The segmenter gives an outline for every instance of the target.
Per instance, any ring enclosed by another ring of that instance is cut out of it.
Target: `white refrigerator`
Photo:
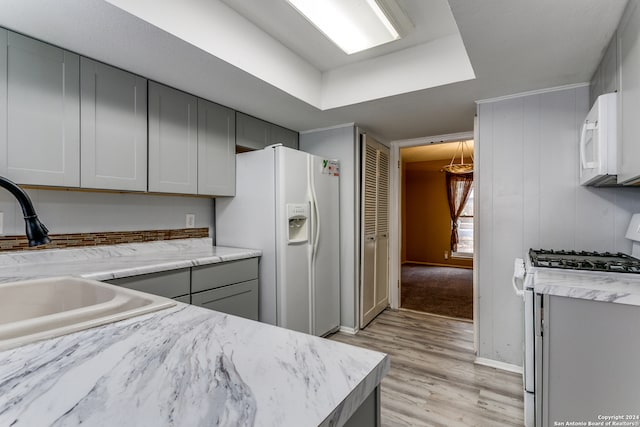
[[[310,334],[321,336],[338,329],[340,322],[339,191],[339,166],[337,161],[322,158],[282,146],[271,146],[261,150],[241,153],[236,156],[236,197],[216,199],[216,245],[262,249],[262,254],[259,265],[259,321]]]

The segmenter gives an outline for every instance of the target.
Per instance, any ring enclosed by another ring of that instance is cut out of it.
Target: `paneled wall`
[[[530,248],[566,249],[631,252],[631,242],[623,238],[632,213],[640,211],[640,188],[596,188],[580,186],[578,182],[578,143],[580,126],[589,109],[589,87],[583,86],[479,103],[479,138],[477,146],[476,202],[478,206],[478,261],[479,317],[478,356],[517,365],[522,365],[522,300],[514,294],[511,284],[514,257],[524,258]]]
[[[467,267],[472,267],[472,259],[451,258],[450,253],[450,226],[451,222],[447,197],[446,180],[445,173],[440,171],[442,167],[448,164],[450,160],[438,160],[440,161],[406,163],[403,170],[404,186],[403,198],[404,208],[404,217],[402,223],[404,239],[402,241],[403,249],[407,262],[415,262]],[[445,251],[449,253],[448,259],[443,256]]]
[[[195,227],[210,227],[209,235],[213,237],[213,199],[208,198],[112,193],[41,190],[27,190],[41,221],[49,228],[51,234],[109,231],[119,231],[177,229],[185,227],[185,214],[195,214]],[[0,188],[0,212],[4,212],[4,235],[13,235],[24,234],[25,230],[20,207],[11,194]]]

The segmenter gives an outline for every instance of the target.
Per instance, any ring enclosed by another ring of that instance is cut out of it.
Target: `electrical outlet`
[[[186,214],[186,228],[194,228],[195,226],[195,214]]]
[[[448,251],[444,251],[444,258],[446,261],[449,257],[449,255]]]
[[[4,234],[3,227],[3,216],[4,216],[3,212],[0,212],[0,235],[2,235]]]

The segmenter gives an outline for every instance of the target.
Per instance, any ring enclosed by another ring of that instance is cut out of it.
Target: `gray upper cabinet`
[[[285,146],[294,149],[298,149],[298,133],[282,127],[275,125],[271,125],[270,132],[270,144],[274,144],[281,143]]]
[[[267,122],[245,114],[237,112],[236,115],[236,144],[239,146],[250,149],[259,150],[270,144],[270,131],[269,133],[270,124]]]
[[[604,54],[602,59],[591,80],[590,85],[590,105],[593,105],[595,101],[600,95],[619,91],[619,84],[618,73],[619,69],[618,62],[618,43],[616,34],[614,34]]]
[[[617,37],[615,33],[604,55],[600,65],[601,70],[602,90],[602,94],[611,93],[615,92],[619,90],[618,71],[618,66]]]
[[[149,135],[148,147],[149,151],[149,180],[148,187],[149,191],[154,192],[197,194],[198,179],[197,166],[198,161],[197,144],[197,97],[151,81],[149,81],[149,113],[148,117]]]
[[[236,133],[237,137],[236,144],[241,147],[256,150],[261,149],[269,145],[280,143],[291,148],[298,149],[298,143],[299,137],[298,133],[242,113],[238,112],[236,115]]]
[[[235,112],[229,108],[198,98],[198,194],[204,195],[227,196],[235,196],[235,132],[236,128],[235,121]]]
[[[0,174],[22,184],[78,187],[80,183],[80,170],[79,56],[44,43],[11,32],[3,31],[2,41],[5,47],[6,56],[3,70],[6,74],[2,91],[7,91],[1,99],[6,100],[6,111],[2,110],[5,130],[0,141]]]
[[[621,143],[618,152],[618,183],[637,184],[640,180],[640,145],[638,141],[640,129],[640,86],[640,8],[637,1],[630,1],[618,31],[618,43],[620,67],[620,95],[619,99],[620,105],[619,118]]]
[[[85,188],[94,188],[139,191],[146,191],[147,187],[147,80],[128,72],[82,57],[81,65],[81,186]]]

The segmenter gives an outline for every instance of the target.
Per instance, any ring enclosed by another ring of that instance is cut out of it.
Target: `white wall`
[[[351,124],[340,127],[300,134],[299,143],[299,150],[326,157],[340,160],[340,239],[341,263],[340,267],[341,287],[341,326],[352,329],[357,328],[357,299],[360,273],[359,256],[359,195],[359,157],[359,140],[356,127]]]
[[[514,293],[510,284],[514,257],[524,258],[530,248],[565,249],[630,252],[631,244],[624,236],[631,214],[640,211],[640,188],[593,188],[580,186],[578,179],[578,145],[580,125],[589,109],[589,88],[585,86],[478,103],[479,139],[476,146],[478,222],[478,302],[479,317],[478,356],[516,365],[522,365],[522,301]]]
[[[195,214],[195,227],[209,227],[211,236],[213,231],[213,199],[206,198],[133,194],[39,190],[27,190],[40,219],[49,229],[51,234],[82,232],[148,230],[157,229],[176,229],[185,227],[185,214],[190,213]],[[4,212],[4,235],[22,235],[25,231],[21,209],[11,194],[0,188],[0,212]]]

